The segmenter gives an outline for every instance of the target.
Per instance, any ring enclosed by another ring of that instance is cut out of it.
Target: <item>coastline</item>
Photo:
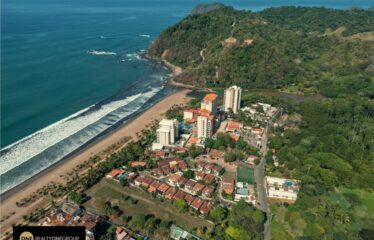
[[[0,224],[1,227],[4,231],[21,220],[23,216],[44,205],[51,200],[47,197],[39,200],[25,207],[17,207],[16,202],[36,191],[38,189],[53,181],[57,183],[66,183],[62,176],[69,172],[78,165],[87,160],[92,156],[96,155],[104,151],[114,144],[119,142],[125,137],[132,137],[132,139],[136,139],[136,133],[141,131],[148,124],[154,120],[158,120],[162,118],[163,113],[175,104],[182,104],[187,102],[189,98],[187,96],[189,90],[185,89],[179,89],[178,91],[168,96],[116,129],[104,136],[103,136],[65,159],[62,160],[38,174],[32,177],[25,182],[13,188],[7,192],[1,195],[1,200],[0,212],[2,217],[12,215]],[[13,211],[15,214],[11,215]]]

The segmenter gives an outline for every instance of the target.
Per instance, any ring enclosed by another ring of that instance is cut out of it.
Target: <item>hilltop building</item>
[[[237,113],[240,108],[241,94],[242,91],[240,87],[234,86],[232,86],[224,91],[224,111],[229,112],[229,109],[232,109],[233,113]]]
[[[176,119],[172,120],[170,120],[164,119],[160,121],[159,126],[159,127],[156,132],[157,134],[157,143],[160,144],[165,145],[169,145],[174,144],[179,135],[178,125],[178,121]]]

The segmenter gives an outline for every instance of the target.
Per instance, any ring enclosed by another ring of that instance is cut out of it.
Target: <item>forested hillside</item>
[[[153,57],[164,57],[171,63],[182,67],[186,71],[176,80],[200,86],[221,87],[237,84],[245,88],[271,88],[308,93],[321,93],[327,95],[336,95],[351,90],[351,85],[355,85],[355,91],[359,91],[364,95],[370,95],[374,90],[373,84],[374,68],[374,12],[367,10],[336,10],[324,8],[292,7],[271,8],[258,12],[236,10],[231,7],[223,7],[204,13],[190,15],[180,22],[163,31],[149,49],[149,55]],[[338,86],[339,91],[330,92],[332,86]]]
[[[238,11],[230,7],[222,7],[205,13],[190,15],[180,22],[162,32],[149,49],[149,54],[154,57],[163,57],[168,61],[183,68],[185,72],[176,80],[200,86],[223,87],[236,84],[245,89],[256,88],[270,88],[312,94],[318,93],[326,97],[316,101],[278,103],[288,112],[287,129],[277,128],[270,130],[269,147],[275,150],[280,166],[274,166],[271,150],[266,156],[267,160],[266,175],[301,179],[301,188],[297,201],[294,205],[274,203],[269,204],[272,212],[271,231],[272,239],[373,239],[374,233],[374,54],[374,12],[367,10],[338,10],[322,8],[292,7],[270,8],[256,13],[242,10]],[[242,104],[246,105],[253,94],[243,90]]]

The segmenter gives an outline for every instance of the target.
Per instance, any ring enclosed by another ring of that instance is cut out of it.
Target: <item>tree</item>
[[[140,213],[136,215],[134,221],[134,226],[139,229],[143,229],[145,225],[146,220],[147,220],[145,215]]]
[[[190,179],[193,179],[195,176],[194,170],[193,172],[191,169],[186,170],[188,171],[183,172],[183,177]]]
[[[113,214],[113,210],[112,205],[110,201],[106,201],[104,204],[103,208],[103,212],[108,215],[112,215]]]
[[[82,200],[81,194],[77,193],[76,191],[72,191],[71,193],[70,191],[69,197],[72,201],[78,204],[81,204]]]
[[[181,212],[185,212],[187,208],[187,204],[185,200],[183,199],[176,199],[173,203],[173,205],[177,210]]]
[[[226,218],[227,213],[227,209],[224,207],[220,205],[216,205],[210,212],[209,215],[211,219],[215,222],[220,222],[224,219]]]
[[[226,162],[234,162],[236,159],[236,154],[232,151],[227,151],[224,156],[225,163]]]
[[[127,179],[125,178],[121,178],[120,180],[120,184],[123,186],[128,186],[129,184]]]
[[[192,158],[194,158],[204,153],[204,148],[196,146],[195,144],[192,144],[191,147],[190,146],[188,153],[189,151],[189,156]]]
[[[208,148],[212,148],[214,146],[215,142],[212,138],[206,138],[205,141],[205,147]]]

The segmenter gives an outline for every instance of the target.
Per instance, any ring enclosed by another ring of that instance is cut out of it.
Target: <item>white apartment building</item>
[[[300,184],[298,180],[287,179],[275,177],[271,177],[267,176],[265,179],[266,183],[266,189],[267,195],[269,198],[273,198],[282,200],[286,200],[295,201],[297,198],[298,193],[300,188]]]
[[[218,95],[214,93],[208,93],[203,99],[201,103],[201,109],[203,110],[207,110],[211,112],[211,114],[215,115],[217,112],[217,102],[216,102]]]
[[[240,108],[241,94],[242,91],[240,87],[234,86],[232,86],[224,91],[224,109],[227,113],[229,110],[230,109],[232,109],[233,113],[237,113]]]
[[[197,137],[200,138],[206,138],[211,137],[213,133],[214,121],[214,116],[210,115],[208,116],[198,116],[197,119]]]
[[[159,126],[159,127],[156,132],[157,136],[157,143],[164,145],[167,145],[174,144],[179,135],[178,122],[176,119],[172,120],[170,120],[164,119],[160,121]]]

